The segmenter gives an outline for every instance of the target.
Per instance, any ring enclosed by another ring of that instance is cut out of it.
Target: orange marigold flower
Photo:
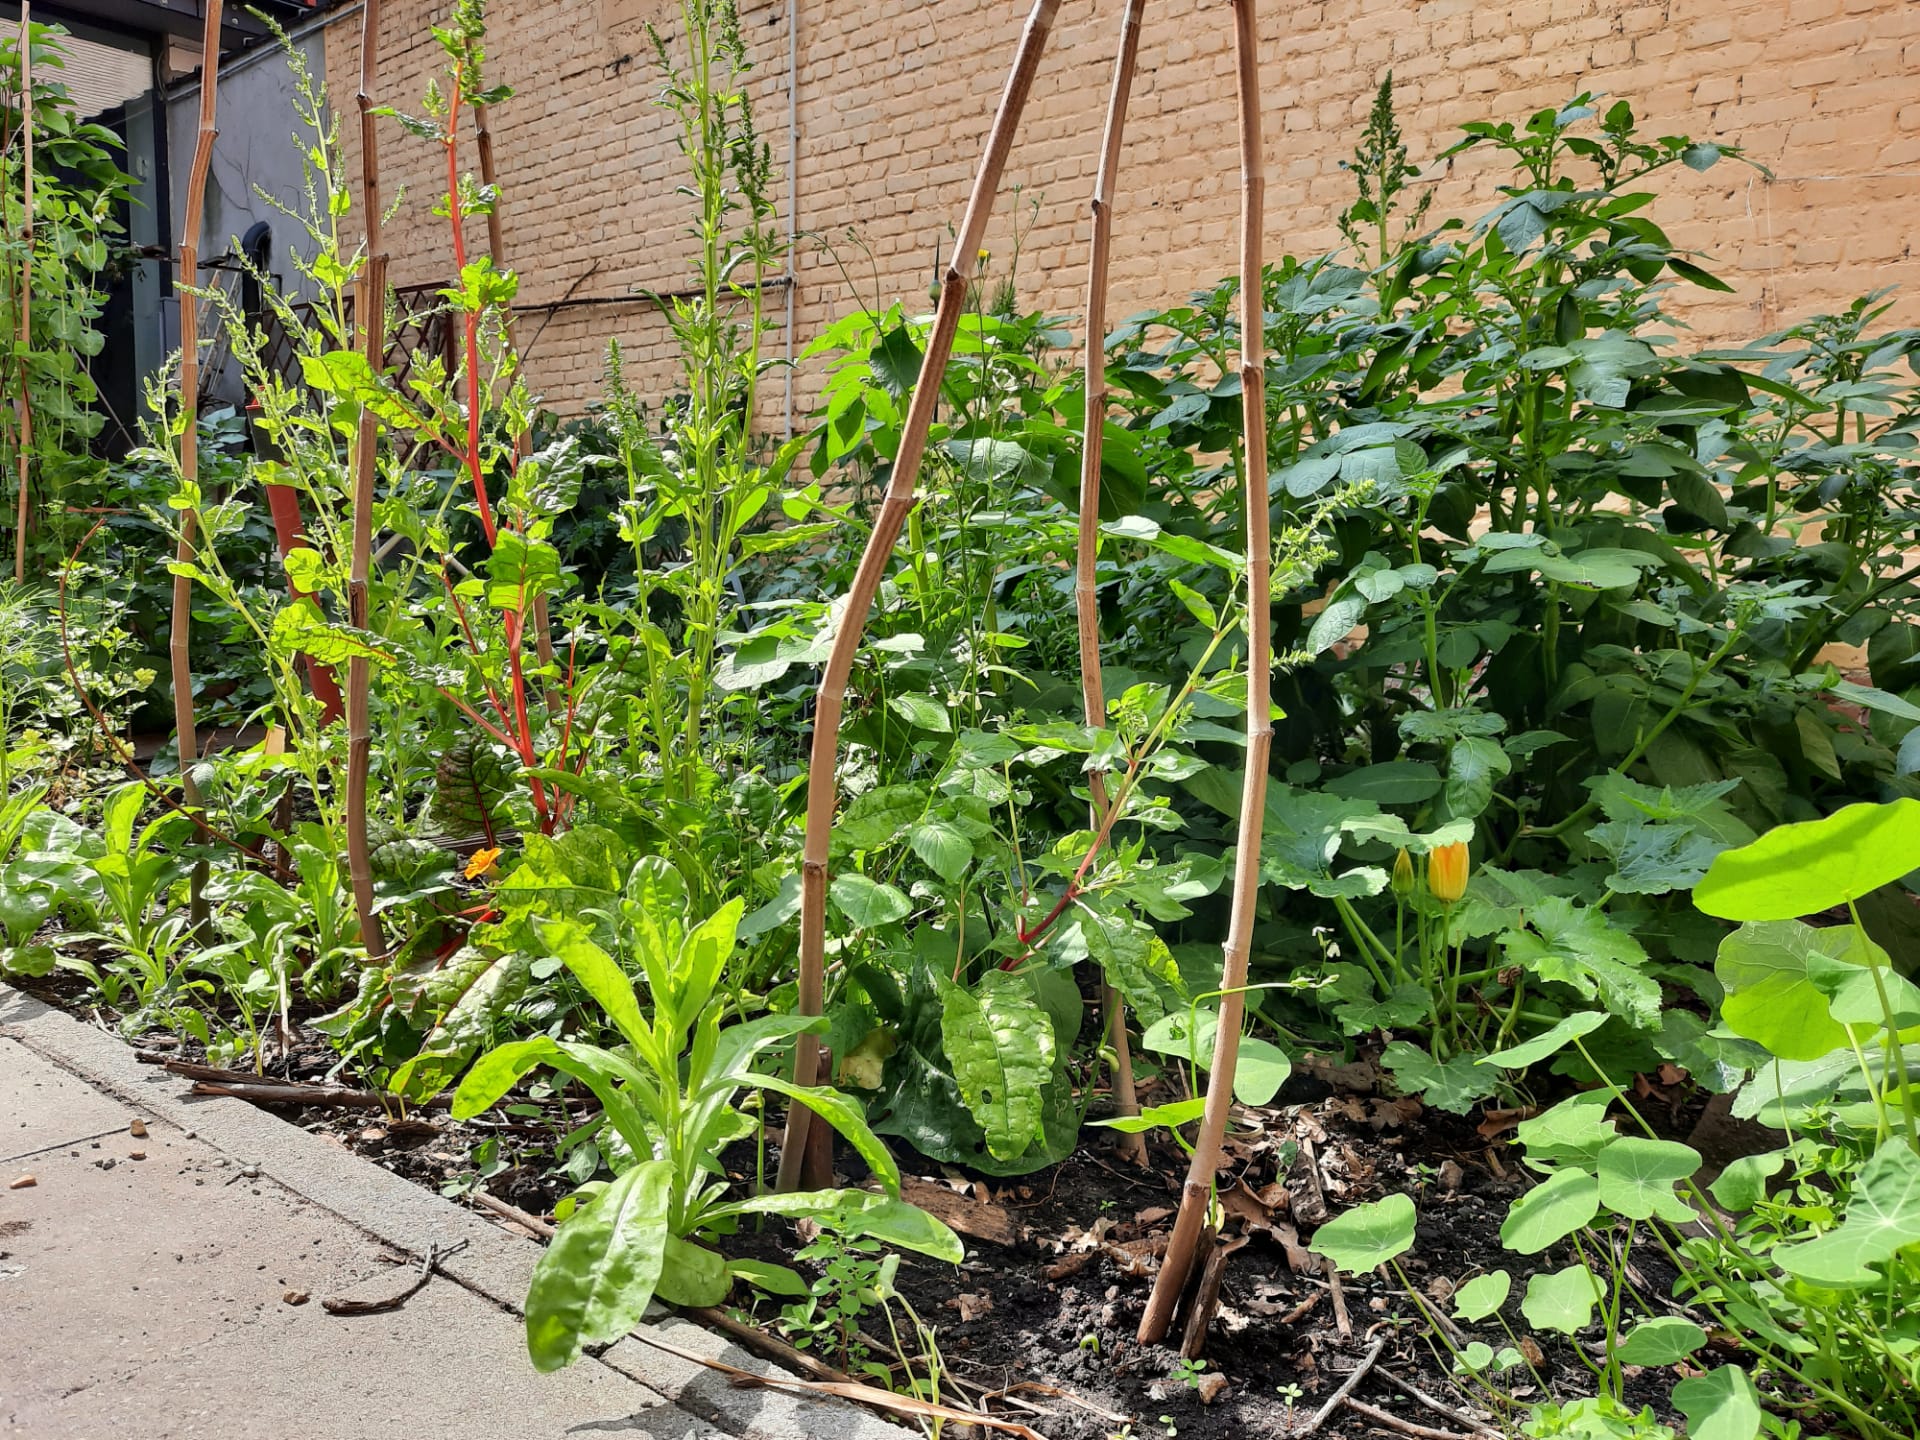
[[[1428,853],[1427,885],[1433,896],[1444,904],[1451,904],[1460,900],[1466,891],[1470,865],[1469,846],[1464,842],[1456,842],[1436,847]]]
[[[465,868],[465,875],[469,880],[491,875],[496,869],[498,860],[502,852],[498,847],[480,849],[472,857]]]

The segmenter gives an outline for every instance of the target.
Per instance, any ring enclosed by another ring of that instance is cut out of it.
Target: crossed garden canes
[[[1143,1344],[1164,1338],[1201,1246],[1231,1098],[1242,1020],[1271,742],[1269,556],[1262,268],[1264,189],[1255,0],[1229,0],[1234,24],[1242,186],[1240,279],[1248,657],[1247,751],[1219,1016],[1203,1116],[1175,1226],[1138,1333]],[[861,559],[817,696],[803,853],[799,1009],[805,1016],[822,1013],[829,844],[838,794],[839,735],[846,684],[874,597],[909,510],[944,376],[967,300],[966,258],[977,254],[1061,0],[1033,0],[942,283],[937,310],[882,507]],[[1143,0],[1126,0],[1094,193],[1086,306],[1085,409],[1075,586],[1085,722],[1104,724],[1095,587],[1103,431],[1107,396],[1104,343],[1114,181],[1139,44]],[[789,1112],[778,1181],[784,1191],[798,1183],[815,1115],[796,1101]],[[1110,985],[1105,996],[1118,1102],[1124,1112],[1134,1109],[1124,1013]],[[819,1074],[820,1050],[814,1034],[798,1036],[795,1082],[811,1087]],[[1105,780],[1094,772],[1090,786],[1095,833],[1103,836],[1110,825]],[[1217,1264],[1202,1272],[1218,1284]]]

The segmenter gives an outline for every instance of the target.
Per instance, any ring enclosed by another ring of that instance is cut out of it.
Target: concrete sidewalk
[[[851,1407],[763,1389],[735,1389],[718,1373],[629,1339],[552,1377],[536,1375],[525,1356],[520,1306],[539,1247],[324,1140],[236,1100],[187,1098],[185,1081],[138,1063],[117,1039],[0,985],[0,1435],[65,1440],[129,1436],[218,1440],[461,1440],[611,1434],[642,1440],[800,1440],[901,1440],[909,1433]],[[323,1298],[378,1299],[404,1290],[416,1273],[391,1259],[464,1240],[467,1246],[397,1312],[339,1318],[322,1309]],[[681,1347],[762,1374],[769,1367],[698,1326],[664,1315],[649,1330]]]

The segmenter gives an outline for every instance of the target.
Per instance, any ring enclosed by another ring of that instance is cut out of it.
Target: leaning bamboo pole
[[[915,486],[950,355],[967,303],[971,261],[980,249],[1000,181],[1061,0],[1034,0],[994,119],[942,285],[934,321],[883,502],[858,567],[818,691],[809,771],[803,856],[798,1011],[809,1017],[823,1012],[828,853],[836,804],[839,734],[846,687],[870,608],[903,524],[915,501]],[[798,1178],[812,1114],[797,1102],[789,1108],[778,1179],[780,1190],[792,1190]],[[818,1075],[819,1049],[816,1037],[805,1033],[796,1040],[795,1083],[811,1087]]]
[[[35,242],[34,109],[32,73],[31,0],[22,0],[18,52],[19,56],[24,178],[23,245],[18,323],[18,387],[15,395],[17,487],[15,581],[24,585],[30,508],[29,495],[29,456],[32,443],[32,414],[29,394],[27,357],[31,346],[31,305],[33,285],[33,255]]]
[[[1105,339],[1113,218],[1112,199],[1130,93],[1138,56],[1144,0],[1126,0],[1091,209],[1091,235],[1086,310],[1083,447],[1080,483],[1075,592],[1084,719],[1090,727],[1104,727],[1105,714],[1096,580],[1104,430],[1107,407]],[[1124,1000],[1112,983],[1102,984],[1103,1010],[1111,1049],[1114,1102],[1120,1116],[1138,1115]],[[1103,834],[1110,802],[1103,773],[1090,774],[1093,829]],[[1115,1147],[1129,1161],[1143,1165],[1148,1158],[1144,1134],[1120,1134]]]
[[[198,258],[206,192],[215,141],[223,0],[207,0],[203,20],[198,131],[188,184],[179,251],[179,323],[181,339],[179,406],[181,413],[180,467],[183,483],[190,493],[198,488]],[[176,551],[177,572],[173,581],[169,644],[179,768],[183,798],[190,809],[197,811],[203,802],[194,770],[199,758],[190,650],[192,615],[192,566],[195,554],[197,508],[181,509],[181,525]],[[191,887],[196,924],[204,905],[200,897],[202,871],[197,870]]]
[[[377,131],[373,101],[380,8],[379,0],[364,0],[357,102],[360,126],[362,195],[367,258],[354,305],[364,357],[370,373],[379,376],[384,366],[384,330],[388,257],[383,242]],[[375,912],[367,811],[372,741],[369,712],[371,680],[370,659],[362,653],[349,659],[347,704],[348,756],[346,815],[349,875],[364,946],[371,962],[379,964],[387,955],[383,931]],[[349,625],[360,631],[369,627],[368,593],[377,455],[376,420],[370,408],[361,407],[353,456],[350,566],[348,588]]]
[[[1272,735],[1270,665],[1271,642],[1269,524],[1264,366],[1264,308],[1262,240],[1265,184],[1255,0],[1233,0],[1243,200],[1240,255],[1241,367],[1245,452],[1243,469],[1248,587],[1247,753],[1236,849],[1233,900],[1224,955],[1221,1002],[1203,1116],[1174,1229],[1137,1335],[1142,1344],[1156,1343],[1165,1335],[1191,1270],[1221,1158],[1239,1046],[1251,935],[1260,880],[1260,852]]]

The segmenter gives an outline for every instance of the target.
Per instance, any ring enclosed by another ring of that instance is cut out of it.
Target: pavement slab
[[[63,1440],[134,1436],[163,1440],[513,1440],[603,1434],[642,1440],[898,1440],[910,1433],[849,1405],[765,1389],[734,1389],[719,1375],[629,1339],[556,1375],[537,1375],[526,1358],[520,1305],[539,1247],[318,1137],[236,1100],[188,1098],[186,1082],[139,1063],[116,1038],[0,986],[0,1436]],[[324,1298],[380,1299],[403,1291],[419,1273],[409,1257],[466,1242],[401,1309],[368,1316],[336,1317],[322,1307]],[[647,1324],[678,1345],[763,1374],[771,1367],[678,1317],[662,1315]]]

